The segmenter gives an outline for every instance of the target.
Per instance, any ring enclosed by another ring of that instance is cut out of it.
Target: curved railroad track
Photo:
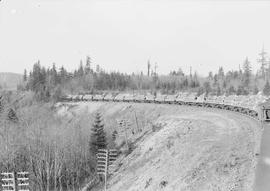
[[[142,103],[163,104],[171,104],[175,105],[192,106],[196,107],[213,108],[218,109],[235,112],[241,114],[241,115],[245,115],[259,121],[262,119],[262,113],[260,107],[258,106],[254,108],[248,108],[237,105],[228,104],[217,102],[211,102],[207,100],[200,101],[194,100],[187,100],[189,101],[181,100],[168,100],[164,99],[164,100],[149,99],[143,98],[145,99],[124,99],[126,98],[118,99],[114,98],[116,97],[107,98],[103,96],[100,96],[96,97],[93,95],[77,95],[75,96],[66,96],[61,98],[62,103],[63,102],[71,102],[88,101],[92,101],[99,102],[97,101],[110,102],[116,102],[137,103]]]

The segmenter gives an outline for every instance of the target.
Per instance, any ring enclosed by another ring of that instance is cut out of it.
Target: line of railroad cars
[[[196,94],[183,92],[177,95],[159,95],[155,96],[150,94],[146,95],[138,94],[139,95],[125,94],[100,94],[92,95],[88,94],[82,95],[70,95],[63,97],[63,101],[100,101],[127,102],[146,103],[169,104],[173,104],[195,106],[202,107],[217,108],[222,109],[239,112],[253,117],[258,119],[259,115],[258,105],[266,101],[266,97],[258,95],[250,96],[238,96],[234,95],[228,96],[211,96],[207,97],[204,95],[196,96]]]

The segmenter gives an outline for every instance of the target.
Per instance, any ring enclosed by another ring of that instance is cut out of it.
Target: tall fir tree
[[[88,56],[86,58],[85,73],[86,75],[90,73],[91,73],[91,58],[92,57]]]
[[[80,64],[78,71],[78,76],[81,77],[84,75],[84,69],[82,60],[81,59]]]
[[[23,81],[26,82],[27,80],[27,71],[28,70],[24,69]]]
[[[243,75],[243,83],[245,88],[249,88],[251,80],[251,76],[252,74],[250,62],[248,59],[248,58],[247,56],[243,64],[243,72],[244,70]]]
[[[96,113],[94,122],[92,130],[90,149],[92,150],[92,152],[96,153],[98,149],[106,149],[107,145],[106,136],[104,129],[104,126],[101,114],[99,112],[97,113]]]
[[[62,83],[66,82],[67,78],[68,78],[68,74],[65,68],[64,67],[63,65],[60,69],[59,75],[60,79],[60,83]]]
[[[50,82],[49,83],[53,86],[54,86],[59,82],[58,77],[57,70],[54,62],[52,68],[50,71]]]
[[[267,55],[267,51],[266,53],[263,46],[261,53],[260,51],[259,56],[258,62],[261,66],[260,67],[260,72],[261,76],[265,81],[267,78],[266,71],[267,59],[266,61]]]

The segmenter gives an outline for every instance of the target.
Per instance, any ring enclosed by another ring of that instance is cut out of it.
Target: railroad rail
[[[260,120],[265,119],[265,115],[262,111],[262,104],[267,102],[268,97],[262,95],[242,96],[230,95],[232,96],[216,96],[206,97],[205,95],[197,96],[194,94],[189,94],[184,92],[176,95],[159,95],[155,96],[151,95],[140,95],[122,94],[122,93],[114,95],[112,94],[98,94],[94,95],[92,94],[70,95],[65,96],[61,97],[61,101],[65,102],[69,102],[71,101],[75,102],[82,101],[93,101],[116,102],[123,102],[144,103],[167,104],[182,105],[202,107],[210,108],[214,108],[231,111],[237,112],[246,115],[255,119]]]

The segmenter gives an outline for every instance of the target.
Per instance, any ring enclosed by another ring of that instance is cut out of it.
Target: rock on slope
[[[108,180],[108,191],[140,191],[144,190],[153,191],[163,190],[170,191],[227,191],[240,190],[247,191],[252,190],[252,186],[254,181],[254,171],[257,160],[256,155],[259,151],[259,146],[261,134],[261,130],[258,123],[250,118],[233,113],[216,110],[207,110],[199,108],[161,105],[143,104],[132,104],[133,111],[137,111],[138,119],[144,120],[148,119],[149,124],[144,123],[145,134],[141,139],[137,140],[135,150],[126,157],[120,157],[116,162],[117,167],[114,173]],[[121,116],[131,117],[132,111],[128,112],[131,104],[117,103],[79,103],[79,108],[72,110],[78,112],[88,110],[91,114],[97,110],[103,110],[106,114],[114,119]],[[157,127],[157,131],[152,131],[153,125]],[[130,136],[130,140],[136,141]]]

